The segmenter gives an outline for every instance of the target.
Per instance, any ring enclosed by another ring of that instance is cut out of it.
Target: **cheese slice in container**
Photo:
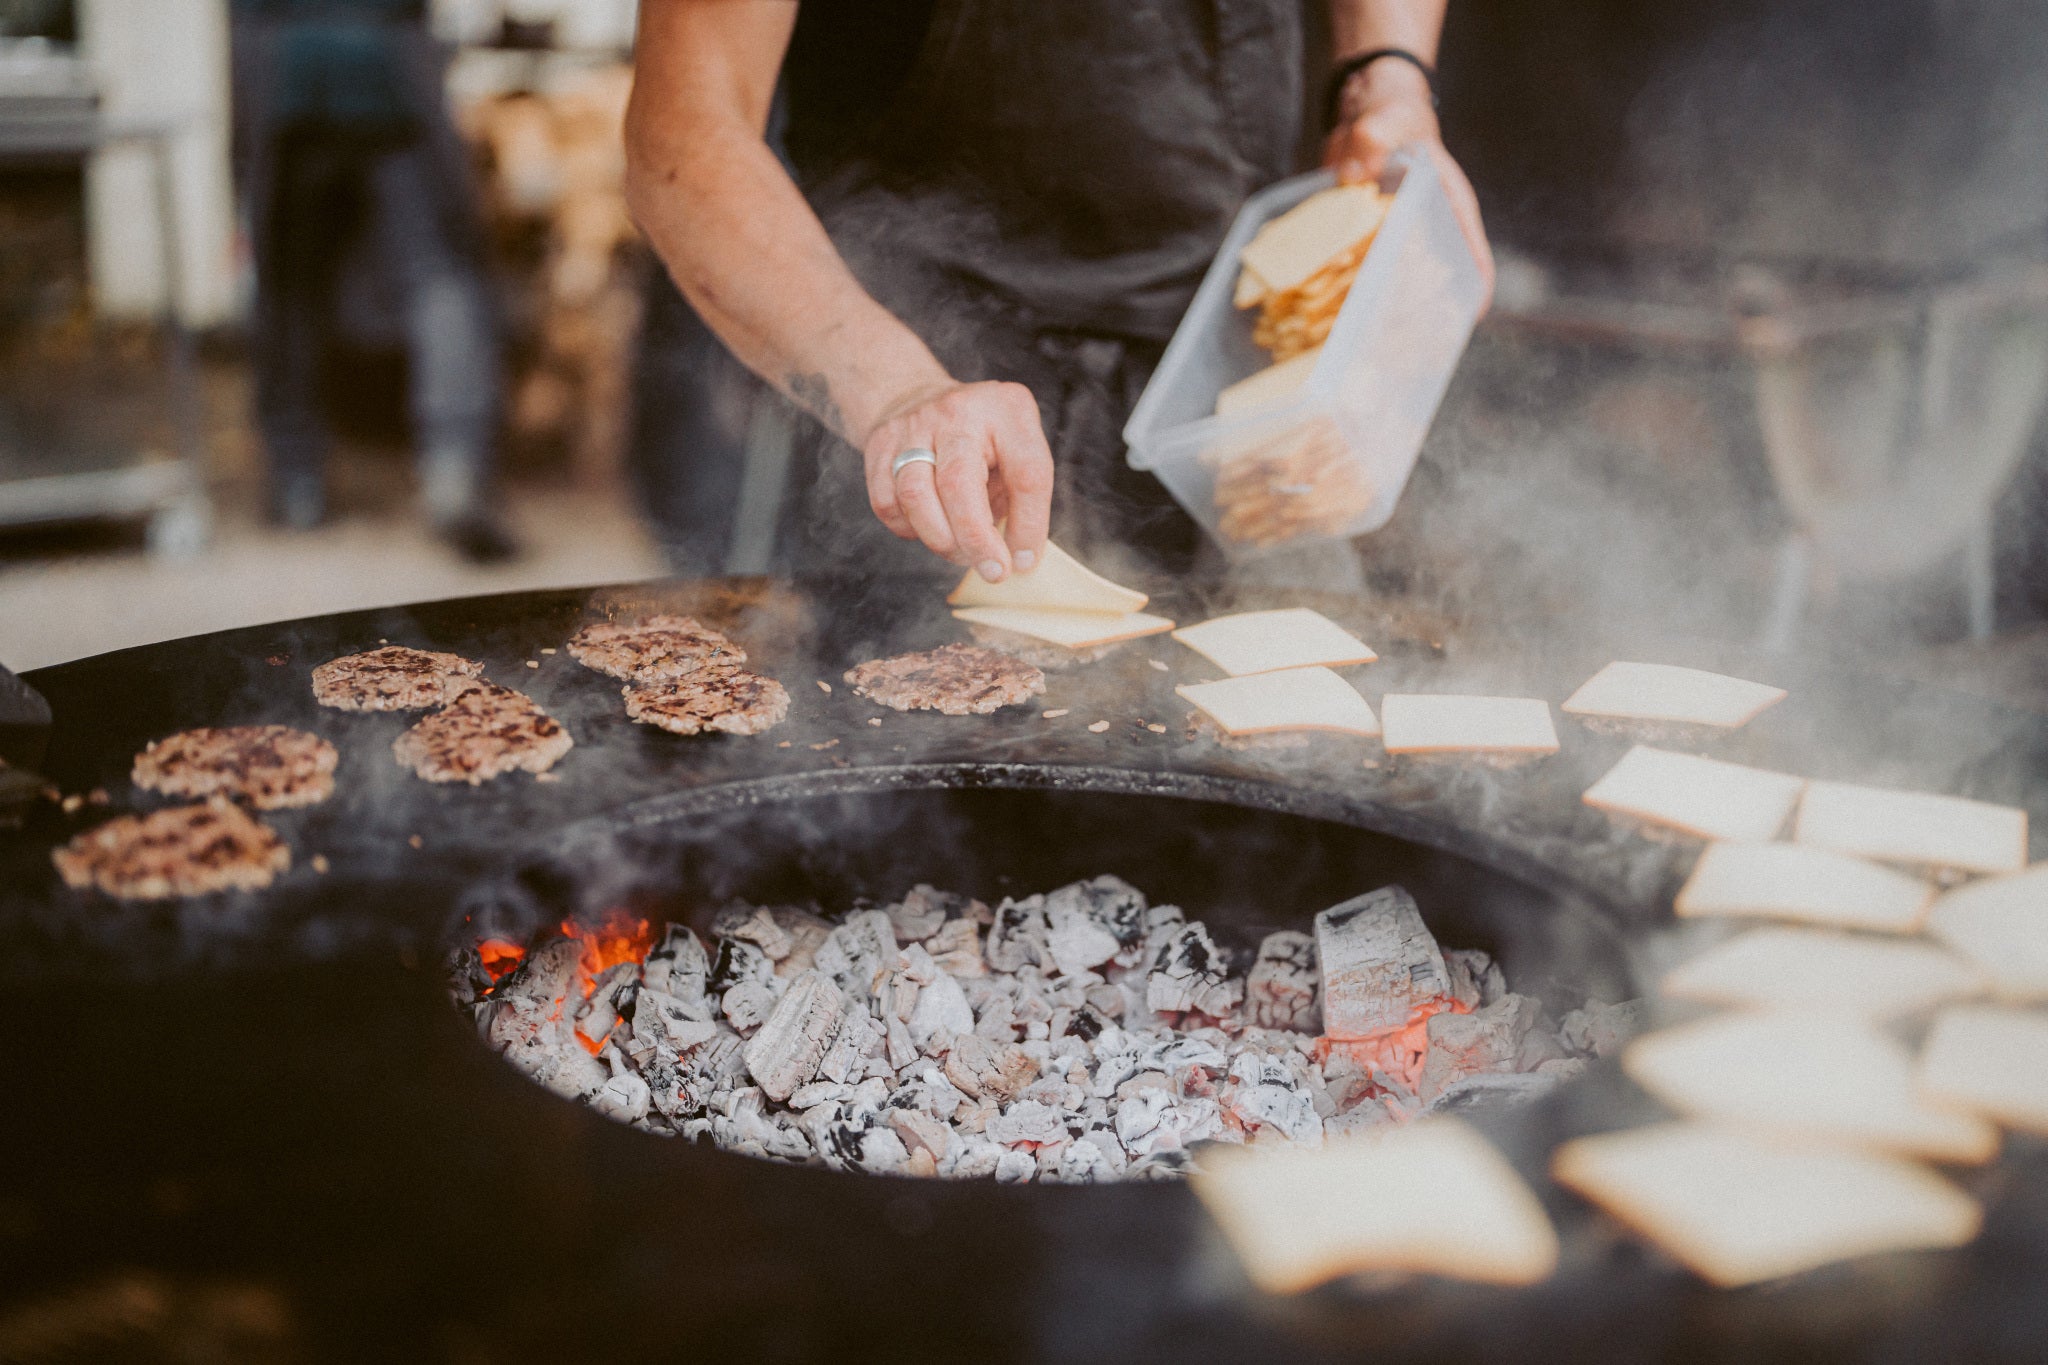
[[[1351,684],[1327,667],[1289,669],[1176,687],[1176,691],[1232,736],[1295,730],[1324,730],[1367,736],[1379,736],[1381,727],[1365,698]]]
[[[1393,201],[1372,184],[1340,185],[1311,195],[1293,208],[1264,224],[1239,253],[1240,268],[1253,274],[1261,288],[1246,288],[1241,278],[1236,297],[1239,307],[1250,307],[1270,293],[1282,293],[1299,287],[1333,258],[1349,250],[1378,229]]]
[[[1292,396],[1308,381],[1323,350],[1317,346],[1289,359],[1270,366],[1226,387],[1218,394],[1215,412],[1219,417],[1230,417],[1262,407],[1276,406]]]
[[[1056,610],[1119,616],[1140,611],[1149,600],[1146,594],[1117,585],[1086,567],[1048,540],[1040,563],[1028,573],[1013,573],[999,583],[989,583],[971,570],[945,600],[954,607],[1007,607]]]
[[[1989,873],[2018,871],[2026,865],[2028,816],[2023,809],[1946,795],[1895,790],[1816,780],[1810,784],[1801,803],[1795,836],[1798,842],[1880,860]]]
[[[1982,993],[1989,980],[1976,966],[1936,945],[1919,940],[1882,938],[1789,926],[1765,926],[1723,941],[1666,973],[1660,987],[1667,996],[1716,1004],[1769,1008],[1815,1008],[1841,1010],[1872,1018],[1895,1017]]]
[[[1622,1052],[1623,1071],[1656,1098],[1687,1115],[1793,1137],[1821,1139],[1953,1162],[1982,1163],[1997,1153],[1997,1131],[1985,1121],[1927,1105],[1916,1096],[1912,1059],[1903,1047],[1868,1021],[1840,1011],[1789,1009],[1723,1014],[1638,1037]]]
[[[1674,902],[1680,917],[1747,916],[1780,918],[1875,931],[1910,933],[1920,928],[1935,894],[1931,884],[1884,866],[1805,845],[1773,842],[1718,842],[1704,850]]]
[[[1344,666],[1373,662],[1378,656],[1371,648],[1320,613],[1306,607],[1241,613],[1212,619],[1174,632],[1174,638],[1234,676],[1311,666]]]
[[[2014,1001],[2048,1001],[2048,862],[2023,873],[1971,882],[1938,898],[1927,917],[1927,931],[1972,959],[1991,976],[1995,994]]]
[[[1804,779],[1776,772],[1637,744],[1583,795],[1585,804],[1710,839],[1765,841],[1773,838],[1788,818],[1805,784]]]
[[[1438,694],[1389,694],[1383,698],[1381,710],[1386,749],[1391,753],[1431,753],[1461,751],[1544,754],[1556,752],[1559,746],[1548,703],[1540,699]]]
[[[1119,615],[1034,608],[984,606],[958,609],[952,613],[957,619],[1006,631],[1077,650],[1146,636],[1172,630],[1172,620],[1135,611]]]
[[[1578,689],[1560,708],[1569,714],[1732,728],[1741,726],[1788,695],[1784,689],[1701,670],[1669,665],[1618,661],[1609,663]]]
[[[1789,1145],[1717,1125],[1678,1121],[1574,1140],[1556,1151],[1551,1169],[1556,1179],[1589,1199],[1712,1284],[1731,1289],[1874,1253],[1962,1246],[1975,1238],[1982,1224],[1981,1208],[1966,1193],[1922,1166],[1894,1158],[1826,1147]]]
[[[2013,1128],[2048,1137],[2048,1013],[1995,1006],[1955,1006],[1938,1015],[1923,1047],[1919,1072],[1920,1095],[1930,1103],[1968,1111]]]
[[[1271,1293],[1297,1293],[1343,1275],[1371,1272],[1407,1272],[1510,1285],[1535,1284],[1552,1274],[1558,1259],[1558,1238],[1540,1204],[1510,1165],[1476,1132],[1454,1118],[1427,1118],[1311,1148],[1292,1144],[1252,1147],[1214,1146],[1206,1151],[1193,1180],[1195,1191],[1222,1229],[1254,1283]]]

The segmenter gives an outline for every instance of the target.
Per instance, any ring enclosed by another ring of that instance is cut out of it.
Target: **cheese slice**
[[[1789,919],[1868,930],[1910,933],[1920,928],[1935,893],[1932,885],[1887,867],[1821,849],[1789,843],[1725,842],[1710,845],[1701,855],[1675,901],[1675,912],[1682,917],[1757,916]]]
[[[2023,809],[1939,794],[1900,791],[1817,780],[1810,785],[1801,804],[1795,837],[1799,842],[1881,860],[1983,872],[2016,872],[2027,864],[2027,814]]]
[[[1176,686],[1177,693],[1207,715],[1229,734],[1238,735],[1295,730],[1325,730],[1368,736],[1380,735],[1380,725],[1365,698],[1341,676],[1325,667],[1307,667],[1269,672],[1199,684]]]
[[[1375,661],[1378,656],[1368,646],[1319,612],[1304,607],[1242,613],[1212,619],[1174,632],[1174,638],[1207,658],[1233,676],[1309,666],[1345,666]]]
[[[1215,411],[1219,417],[1229,417],[1264,407],[1277,406],[1300,390],[1310,378],[1323,349],[1319,346],[1291,358],[1263,369],[1225,388],[1218,394]]]
[[[1954,1185],[1915,1163],[1852,1151],[1787,1145],[1716,1125],[1676,1122],[1578,1139],[1557,1150],[1552,1174],[1714,1285],[1730,1288],[1782,1277],[1872,1253],[1965,1245],[1977,1235],[1982,1217],[1979,1205]]]
[[[1638,744],[1584,794],[1586,804],[1711,839],[1769,840],[1777,834],[1797,801],[1805,780],[1790,775]]]
[[[1551,1275],[1559,1258],[1556,1233],[1539,1203],[1511,1166],[1472,1129],[1454,1118],[1425,1118],[1412,1124],[1336,1140],[1317,1149],[1293,1144],[1234,1147],[1219,1144],[1207,1150],[1193,1180],[1196,1192],[1222,1229],[1253,1282],[1270,1293],[1298,1293],[1340,1276],[1368,1272],[1405,1272],[1512,1285],[1535,1284]]]
[[[1240,252],[1240,264],[1257,275],[1268,293],[1281,293],[1298,287],[1330,260],[1348,250],[1379,228],[1392,201],[1371,185],[1341,185],[1318,192],[1262,226]]]
[[[1269,287],[1250,266],[1241,264],[1238,278],[1233,293],[1233,303],[1236,308],[1246,309],[1260,304],[1271,291]]]
[[[1030,573],[1013,573],[1000,583],[991,584],[971,570],[947,598],[948,604],[958,607],[994,606],[1075,611],[1120,616],[1141,610],[1148,600],[1148,595],[1117,585],[1089,569],[1048,540],[1041,561]]]
[[[1996,995],[2015,1001],[2048,1001],[2048,863],[2042,863],[2024,873],[1972,882],[1938,898],[1927,917],[1927,931],[1971,959],[1990,975]]]
[[[1076,650],[1170,631],[1175,623],[1164,618],[1134,611],[1117,617],[1097,613],[1009,607],[970,607],[953,611],[957,619],[1008,631]]]
[[[1967,961],[1935,945],[1917,940],[1881,939],[1832,931],[1769,925],[1730,938],[1666,973],[1660,988],[1668,996],[1717,1004],[1767,1008],[1816,1007],[1880,1019],[1913,1013],[1981,993],[1988,983],[1986,975]]]
[[[1584,715],[1732,728],[1741,726],[1788,695],[1784,689],[1690,668],[1669,665],[1618,661],[1609,663],[1578,689],[1560,708],[1567,713]]]
[[[1623,1071],[1658,1099],[1687,1115],[1795,1137],[1815,1138],[1955,1162],[1982,1163],[1997,1152],[1997,1130],[1982,1120],[1927,1105],[1915,1095],[1913,1061],[1904,1048],[1869,1022],[1840,1011],[1801,1009],[1723,1014],[1636,1038],[1622,1053]]]
[[[1559,746],[1548,703],[1540,699],[1434,694],[1389,694],[1383,698],[1381,712],[1386,747],[1389,753],[1423,753],[1463,751],[1554,753]]]
[[[2048,1136],[2048,1013],[1990,1006],[1956,1006],[1942,1012],[1936,1019],[1924,1046],[1919,1071],[1920,1094],[1928,1102],[1969,1112],[2020,1130]]]

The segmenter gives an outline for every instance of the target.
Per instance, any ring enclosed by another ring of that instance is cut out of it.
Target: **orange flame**
[[[596,926],[584,926],[573,918],[562,921],[559,928],[562,935],[581,941],[582,950],[579,966],[580,983],[586,999],[593,990],[596,978],[608,969],[621,963],[642,961],[653,946],[654,934],[650,922],[617,907],[607,912]]]
[[[500,939],[486,939],[478,944],[476,949],[482,966],[489,974],[494,985],[518,966],[527,953],[524,947]]]
[[[1419,1087],[1428,1049],[1427,1022],[1439,1013],[1467,1014],[1471,1007],[1452,997],[1440,996],[1418,1003],[1405,1024],[1365,1039],[1341,1039],[1324,1036],[1316,1041],[1316,1057],[1321,1063],[1338,1051],[1346,1052],[1363,1067],[1378,1070],[1413,1092]]]

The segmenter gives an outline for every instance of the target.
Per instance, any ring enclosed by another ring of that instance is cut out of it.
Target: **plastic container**
[[[1242,209],[1124,430],[1130,466],[1151,471],[1234,559],[1366,534],[1390,518],[1480,310],[1485,285],[1429,157],[1405,150],[1394,157],[1381,184],[1394,198],[1306,382],[1285,400],[1225,418],[1214,415],[1220,390],[1272,364],[1270,355],[1251,341],[1258,310],[1233,306],[1240,251],[1261,225],[1336,181],[1328,170],[1295,177],[1258,192]]]

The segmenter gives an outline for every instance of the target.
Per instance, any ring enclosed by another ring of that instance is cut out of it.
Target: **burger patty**
[[[79,835],[50,855],[66,885],[80,890],[95,887],[119,899],[152,900],[263,888],[290,866],[290,851],[276,833],[222,795],[200,803],[116,818]]]
[[[679,734],[690,735],[709,730],[738,735],[758,734],[781,722],[789,712],[790,696],[778,681],[730,664],[712,663],[673,681],[636,683],[624,689],[625,708],[631,719]]]
[[[950,644],[933,650],[863,663],[843,675],[856,692],[880,704],[900,711],[935,710],[948,715],[990,714],[1003,707],[1024,703],[1045,691],[1045,677],[1039,668],[996,650],[974,645]]]
[[[977,644],[1008,654],[1021,661],[1047,671],[1060,671],[1097,662],[1129,644],[1129,640],[1111,641],[1078,649],[1043,640],[1016,632],[975,622],[969,622],[969,632]]]
[[[398,762],[428,781],[481,783],[511,770],[542,772],[553,766],[574,744],[565,729],[525,695],[487,682],[473,681],[443,709],[419,721],[394,741],[393,752]]]
[[[151,743],[135,758],[131,779],[140,788],[174,796],[207,797],[217,793],[246,800],[259,810],[312,805],[331,796],[337,753],[333,745],[311,733],[280,725],[195,728]]]
[[[614,677],[634,682],[661,682],[683,677],[711,663],[736,665],[746,662],[747,653],[730,639],[689,616],[658,615],[637,623],[599,622],[584,626],[567,643],[568,652],[585,666]]]
[[[331,660],[313,669],[312,683],[315,700],[325,706],[354,711],[424,710],[445,704],[471,679],[482,676],[483,664],[454,654],[391,646]]]

